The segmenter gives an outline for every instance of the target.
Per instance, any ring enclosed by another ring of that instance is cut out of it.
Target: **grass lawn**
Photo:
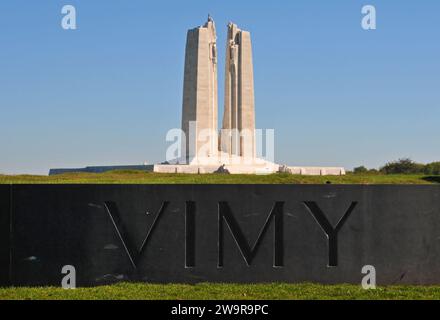
[[[138,171],[115,171],[101,174],[81,173],[74,173],[52,176],[20,175],[0,175],[0,184],[323,184],[327,183],[338,184],[436,184],[440,183],[440,176],[410,175],[385,175],[379,174],[375,175],[369,174],[364,175],[358,174],[350,174],[343,176],[306,176],[283,174],[261,175],[231,175],[213,174],[199,175],[177,174],[168,174],[150,173]]]
[[[216,284],[180,285],[175,284],[163,285],[123,283],[117,285],[89,288],[80,288],[73,290],[66,290],[59,288],[0,288],[0,299],[36,299],[40,300],[71,299],[104,300],[126,299],[135,300],[253,300],[310,300],[323,299],[327,300],[340,299],[384,300],[419,299],[440,299],[440,286],[400,286],[380,287],[375,290],[363,290],[360,286],[352,285],[333,285],[329,286],[310,284],[260,284],[250,285]]]

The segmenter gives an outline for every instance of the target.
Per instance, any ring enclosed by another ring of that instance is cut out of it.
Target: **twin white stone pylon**
[[[185,63],[182,122],[182,129],[185,134],[185,139],[183,149],[186,154],[186,163],[191,163],[195,161],[209,163],[216,162],[220,154],[224,156],[254,158],[256,153],[255,138],[255,115],[252,52],[250,33],[239,29],[235,24],[229,23],[228,30],[225,70],[225,99],[223,125],[220,135],[218,133],[218,94],[217,41],[215,24],[212,18],[208,16],[208,21],[202,26],[188,31],[187,38]]]

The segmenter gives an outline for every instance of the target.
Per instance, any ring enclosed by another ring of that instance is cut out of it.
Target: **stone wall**
[[[250,283],[261,282],[286,282],[347,283],[360,284],[362,266],[371,265],[376,268],[378,284],[440,284],[440,186],[416,186],[396,185],[392,186],[294,185],[0,185],[0,285],[60,285],[62,277],[61,270],[64,265],[76,266],[78,286],[92,286],[117,281],[139,281],[165,283],[228,282]]]

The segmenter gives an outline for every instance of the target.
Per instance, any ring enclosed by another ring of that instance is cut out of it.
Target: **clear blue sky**
[[[226,23],[231,20],[252,33],[255,75],[257,119],[258,128],[275,128],[277,162],[294,165],[340,165],[349,168],[359,165],[376,167],[389,160],[407,156],[422,162],[440,160],[440,4],[439,0],[409,1],[338,0],[206,1],[165,1],[43,0],[37,1],[1,0],[0,8],[0,173],[46,173],[50,167],[79,167],[88,165],[132,164],[163,161],[167,146],[165,135],[169,128],[180,127],[185,40],[187,29],[203,24],[209,12],[217,23],[220,61],[219,88],[222,93]],[[77,6],[78,30],[66,31],[61,28],[61,7],[66,4]],[[361,28],[361,7],[366,4],[375,5],[377,10],[377,31],[366,31]]]

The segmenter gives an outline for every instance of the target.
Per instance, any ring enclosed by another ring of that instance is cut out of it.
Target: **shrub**
[[[427,164],[424,168],[424,174],[433,175],[440,175],[440,162],[435,162]]]
[[[356,174],[364,174],[368,172],[368,170],[365,166],[362,166],[354,168],[354,171],[352,171]]]
[[[402,159],[397,160],[399,161],[390,162],[388,163],[380,169],[380,171],[386,174],[412,174],[423,173],[425,168],[426,167],[422,164],[417,163],[408,158],[404,158]]]

